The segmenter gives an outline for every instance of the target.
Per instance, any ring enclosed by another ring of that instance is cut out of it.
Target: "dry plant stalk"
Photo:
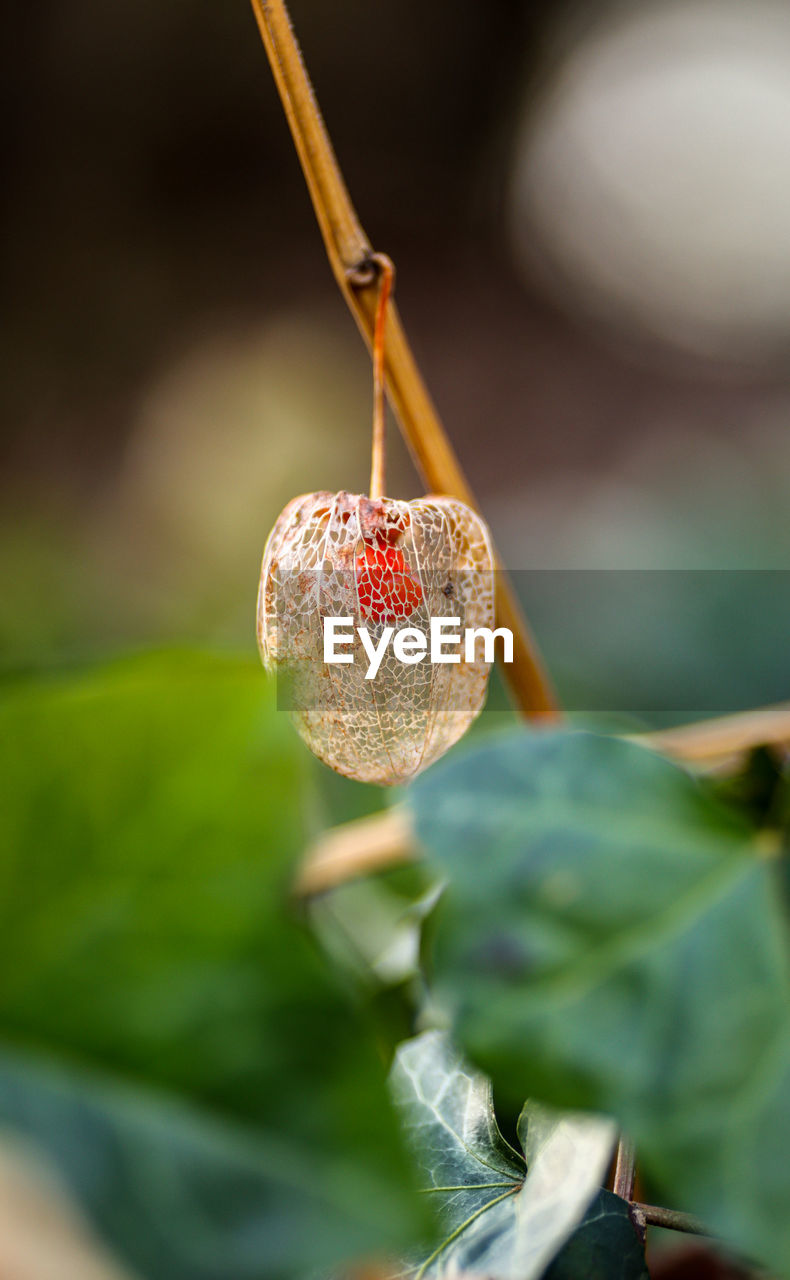
[[[379,288],[376,258],[353,208],[293,33],[284,0],[250,0],[303,169],[332,270],[339,287],[367,343],[372,348]],[[388,304],[384,369],[389,400],[428,492],[457,498],[475,510],[479,510],[417,367],[394,304]],[[558,718],[557,704],[537,648],[505,570],[497,556],[496,591],[497,624],[511,629],[514,639],[513,662],[502,669],[521,714],[546,721]]]
[[[419,855],[409,813],[405,808],[394,807],[371,817],[347,823],[323,833],[306,851],[296,886],[298,894],[309,895],[327,891],[349,880],[412,861]],[[629,740],[661,752],[682,763],[715,767],[736,765],[746,752],[759,745],[790,746],[790,703],[773,706],[681,726],[675,729],[632,736]]]
[[[368,495],[371,499],[384,498],[386,494],[386,419],[385,386],[386,332],[389,302],[394,283],[394,266],[386,254],[371,255],[378,268],[379,280],[379,293],[376,306],[372,352],[374,393],[371,474]]]
[[[306,854],[295,888],[298,896],[311,896],[328,890],[349,880],[412,861],[415,854],[414,838],[408,810],[397,806],[367,818],[359,819],[340,825],[326,832],[311,847]]]
[[[724,765],[737,762],[745,752],[762,745],[790,745],[790,702],[739,713],[638,736],[633,740],[646,742],[655,749],[676,759],[692,764]]]

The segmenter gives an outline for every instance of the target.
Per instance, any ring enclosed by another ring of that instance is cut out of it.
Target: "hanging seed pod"
[[[404,663],[388,645],[374,679],[366,679],[370,659],[356,628],[365,628],[372,644],[378,645],[387,626],[429,633],[432,618],[458,618],[457,631],[494,625],[493,557],[485,523],[463,503],[447,497],[429,497],[409,502],[341,493],[320,492],[295,498],[282,512],[265,546],[258,603],[257,638],[266,669],[287,678],[286,694],[297,728],[310,749],[337,772],[361,781],[389,785],[405,782],[445,752],[464,733],[483,707],[490,667],[479,644],[470,660],[438,665],[428,659]],[[343,649],[344,660],[337,665],[324,662],[324,619],[348,618],[355,639]]]
[[[427,637],[436,619],[452,619],[459,636],[494,627],[493,555],[486,525],[467,505],[448,497],[430,497],[406,503],[385,497],[385,431],[384,374],[387,309],[395,271],[387,255],[372,254],[369,263],[380,277],[372,347],[374,394],[370,496],[319,492],[294,499],[283,511],[269,537],[264,554],[258,601],[257,639],[266,668],[287,679],[286,696],[298,730],[314,754],[337,771],[356,780],[387,785],[405,782],[446,751],[465,731],[483,707],[490,666],[485,652],[474,645],[445,662],[427,656]],[[328,621],[346,627],[345,652],[330,663],[325,646]],[[388,647],[397,629],[400,641]]]

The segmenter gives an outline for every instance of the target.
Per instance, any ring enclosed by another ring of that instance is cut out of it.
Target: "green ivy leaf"
[[[626,1202],[619,1197],[605,1190],[600,1190],[587,1211],[584,1219],[544,1275],[543,1280],[649,1280],[643,1247],[631,1220]]]
[[[135,660],[89,676],[10,688],[0,709],[0,769],[6,785],[0,857],[0,1118],[43,1144],[108,1238],[150,1280],[285,1277],[381,1249],[403,1248],[420,1228],[383,1071],[368,1030],[295,916],[288,897],[292,863],[303,847],[307,757],[255,663],[178,654]],[[20,1053],[50,1064],[27,1073],[14,1065]],[[118,1084],[138,1090],[139,1107],[119,1101]],[[203,1233],[213,1242],[203,1255],[194,1245]],[[146,1201],[140,1219],[129,1206]],[[277,1232],[263,1230],[276,1217]]]
[[[608,1121],[593,1117],[563,1117],[530,1103],[519,1120],[519,1134],[527,1161],[506,1143],[498,1129],[493,1109],[490,1081],[470,1069],[441,1032],[427,1032],[400,1047],[390,1079],[423,1179],[425,1191],[441,1221],[443,1240],[432,1252],[413,1260],[409,1274],[438,1277],[449,1274],[482,1274],[494,1280],[536,1280],[580,1222],[605,1173],[614,1143],[614,1129]]]
[[[438,988],[453,1009],[459,1042],[510,1100],[530,1093],[558,1106],[578,1106],[615,1115],[637,1143],[641,1166],[664,1202],[695,1213],[734,1244],[790,1276],[790,1057],[788,949],[776,867],[759,858],[749,827],[680,768],[636,745],[585,733],[512,734],[431,771],[413,790],[419,837],[450,881],[437,921],[436,971]]]

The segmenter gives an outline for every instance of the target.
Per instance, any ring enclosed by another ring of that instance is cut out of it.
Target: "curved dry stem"
[[[370,246],[353,208],[293,33],[284,0],[250,0],[303,169],[332,270],[368,346],[372,348],[379,286]],[[454,496],[478,510],[472,493],[419,372],[394,305],[389,304],[385,336],[385,379],[390,402],[416,465],[429,492]],[[498,624],[511,629],[514,639],[513,662],[502,669],[518,707],[524,715],[547,720],[558,717],[557,703],[537,648],[510,581],[497,556],[496,601]]]
[[[326,831],[307,851],[296,882],[295,891],[300,896],[310,896],[324,892],[350,880],[413,861],[415,854],[415,841],[409,813],[405,808],[394,807],[368,817],[354,820]]]
[[[414,860],[419,854],[409,811],[404,808],[395,807],[366,818],[353,821],[324,832],[305,852],[298,882],[298,892],[308,895],[326,891],[351,879]],[[759,745],[790,747],[790,703],[778,705],[685,725],[676,729],[630,736],[629,740],[660,752],[682,763],[716,767],[724,761],[728,767],[735,767],[747,752]]]
[[[634,735],[634,741],[647,741],[654,749],[687,763],[715,766],[736,763],[745,752],[762,745],[790,746],[790,702],[683,725],[673,729],[656,731],[649,735]]]
[[[394,265],[387,255],[379,253],[372,256],[378,269],[379,279],[379,293],[376,310],[373,347],[373,414],[371,474],[369,492],[370,498],[380,498],[386,496],[386,420],[385,387],[386,327],[389,300],[394,284]]]

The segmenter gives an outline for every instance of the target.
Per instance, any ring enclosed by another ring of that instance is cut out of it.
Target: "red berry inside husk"
[[[402,551],[396,546],[390,544],[382,533],[377,532],[372,540],[365,540],[363,551],[357,554],[355,562],[357,592],[361,614],[368,620],[378,623],[392,621],[410,616],[424,597],[419,583],[412,575]]]

